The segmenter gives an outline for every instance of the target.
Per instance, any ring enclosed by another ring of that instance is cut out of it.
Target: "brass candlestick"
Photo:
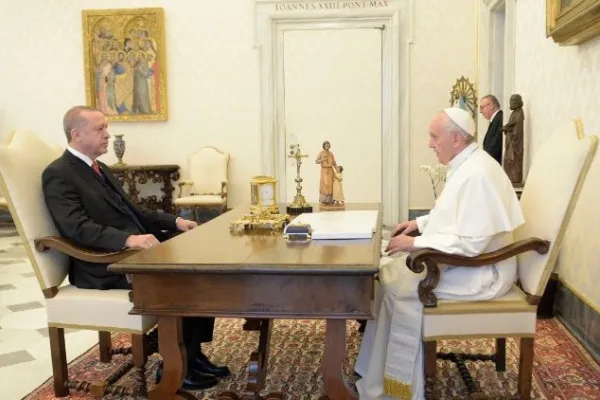
[[[296,194],[294,198],[293,203],[287,206],[287,213],[291,215],[298,215],[303,213],[312,212],[313,210],[312,206],[308,204],[305,198],[302,194],[302,188],[301,183],[303,180],[300,174],[300,170],[302,163],[302,158],[308,157],[307,153],[302,155],[299,144],[294,145],[290,145],[290,150],[288,158],[293,158],[296,160],[297,176],[295,179],[296,185]]]

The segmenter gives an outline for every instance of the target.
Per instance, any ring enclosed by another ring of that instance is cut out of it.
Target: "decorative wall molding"
[[[516,0],[480,0],[482,4],[479,17],[480,21],[479,56],[479,69],[478,74],[479,80],[477,83],[480,95],[483,96],[491,91],[492,85],[491,66],[493,62],[490,46],[492,31],[492,14],[503,6],[505,11],[504,70],[504,94],[503,98],[499,99],[502,105],[508,105],[510,97],[515,89],[515,65],[516,43],[516,16],[515,12],[516,4]]]
[[[282,65],[282,54],[283,32],[287,29],[338,29],[385,25],[382,36],[382,82],[382,204],[391,206],[384,207],[384,223],[393,223],[408,217],[409,181],[409,66],[410,46],[412,42],[413,0],[341,1],[319,1],[255,0],[256,22],[256,48],[260,51],[261,91],[261,127],[262,173],[277,177],[279,181],[280,198],[285,198],[286,190],[285,174],[286,162],[285,134],[283,117],[284,105],[281,91],[283,86]]]
[[[494,62],[490,47],[493,31],[492,20],[493,14],[504,6],[505,20],[503,82],[503,97],[498,99],[501,105],[505,111],[504,115],[507,122],[510,111],[508,108],[510,97],[515,92],[516,21],[516,0],[479,0],[481,5],[479,13],[479,27],[478,76],[477,89],[480,97],[492,92],[492,64]],[[488,122],[483,118],[478,118],[478,132],[483,132],[478,139],[482,142],[486,132]],[[528,146],[529,138],[525,137],[524,175],[525,177],[528,169]],[[525,109],[527,106],[527,99],[524,97]]]
[[[554,310],[559,320],[576,336],[595,359],[600,363],[600,330],[597,328],[600,323],[600,313],[597,307],[593,307],[590,302],[586,301],[584,297],[559,278],[557,291],[554,306]]]

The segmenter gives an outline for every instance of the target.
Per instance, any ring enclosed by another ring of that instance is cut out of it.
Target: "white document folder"
[[[353,210],[351,211],[327,211],[312,213],[305,213],[296,217],[288,226],[298,224],[308,224],[312,226],[312,240],[327,239],[370,239],[376,230],[378,210]]]

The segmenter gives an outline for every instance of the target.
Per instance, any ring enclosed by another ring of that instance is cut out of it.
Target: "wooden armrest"
[[[193,186],[193,181],[189,180],[183,180],[178,183],[179,190],[178,194],[178,198],[181,198],[183,193],[183,187],[186,186]]]
[[[97,252],[84,249],[74,245],[66,239],[56,236],[49,236],[33,240],[37,250],[41,252],[51,249],[55,249],[70,256],[84,261],[96,263],[104,263],[108,264],[116,262],[139,251],[138,249],[128,249],[118,252]]]
[[[418,290],[420,300],[425,307],[437,307],[437,298],[433,292],[439,281],[440,275],[438,264],[469,267],[479,267],[494,264],[528,251],[535,251],[540,254],[544,254],[548,252],[551,242],[537,238],[529,238],[514,243],[492,252],[473,257],[467,257],[450,254],[431,249],[427,249],[419,250],[410,254],[406,260],[406,264],[409,269],[416,273],[420,273],[427,267],[427,273],[425,278],[420,282]]]
[[[221,194],[220,192],[221,198],[225,198],[227,195],[227,181],[222,181],[221,184]]]

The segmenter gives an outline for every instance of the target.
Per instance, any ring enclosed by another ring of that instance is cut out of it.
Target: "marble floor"
[[[45,300],[19,237],[15,228],[0,228],[0,383],[0,399],[5,400],[21,399],[32,391],[52,375],[45,305]],[[97,343],[98,337],[97,332],[80,330],[66,330],[65,338],[68,362],[77,357]]]

